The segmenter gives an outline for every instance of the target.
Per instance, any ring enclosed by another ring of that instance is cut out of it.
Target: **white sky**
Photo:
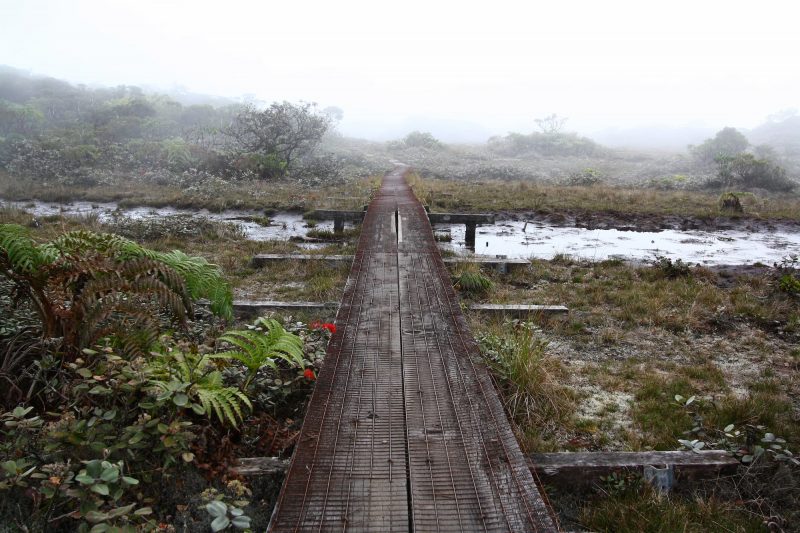
[[[252,93],[265,100],[304,100],[342,107],[346,118],[339,128],[345,132],[378,135],[381,126],[427,124],[436,121],[463,121],[479,124],[490,133],[534,130],[533,119],[553,112],[569,117],[568,128],[586,132],[605,128],[655,124],[753,127],[777,109],[800,106],[800,6],[787,2],[601,0],[597,1],[418,1],[280,1],[0,0],[0,63],[76,82],[185,87],[194,92],[230,96]]]

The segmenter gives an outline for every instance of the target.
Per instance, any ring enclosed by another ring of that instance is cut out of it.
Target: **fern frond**
[[[211,303],[211,310],[217,315],[227,319],[232,318],[232,307],[233,297],[230,288],[222,279],[222,273],[218,266],[211,263],[201,257],[191,257],[177,250],[167,253],[148,251],[148,256],[162,262],[181,274],[186,282],[186,286],[192,298],[207,298]]]
[[[48,262],[42,255],[36,244],[30,236],[27,228],[14,224],[0,224],[0,258],[8,263],[8,267],[13,271],[17,271],[24,274],[33,274],[39,268]]]
[[[150,250],[128,239],[117,235],[84,231],[74,231],[65,234],[40,247],[52,261],[59,257],[74,257],[83,255],[90,251],[106,253],[125,263],[141,258],[149,259],[167,266],[182,277],[189,295],[193,299],[206,298],[210,300],[212,312],[227,319],[232,318],[232,293],[218,266],[210,263],[201,257],[193,257],[176,250],[167,253]],[[164,276],[170,276],[164,271]]]
[[[239,420],[243,420],[244,416],[242,408],[242,403],[252,410],[252,405],[249,399],[240,391],[233,387],[227,387],[209,388],[196,385],[192,390],[210,418],[212,411],[222,423],[227,422],[236,427]]]
[[[99,252],[110,255],[119,256],[123,259],[141,256],[144,248],[130,240],[115,234],[99,233],[83,230],[79,230],[66,233],[41,246],[50,254],[57,256],[82,256],[89,252]]]

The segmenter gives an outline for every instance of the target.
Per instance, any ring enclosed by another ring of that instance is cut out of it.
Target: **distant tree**
[[[427,132],[413,131],[407,135],[403,140],[404,144],[408,147],[433,148],[442,148],[442,143],[434,137],[431,133]]]
[[[344,118],[344,113],[342,109],[336,106],[328,106],[322,110],[322,114],[329,118],[331,122],[336,123],[340,122]]]
[[[696,146],[689,146],[690,153],[700,164],[712,164],[720,158],[733,157],[745,151],[749,145],[747,138],[740,132],[733,127],[727,127],[717,132],[714,138],[708,139],[701,144]]]
[[[37,131],[44,119],[43,114],[32,106],[15,104],[4,100],[0,100],[0,135],[16,134],[29,135]]]
[[[561,132],[567,120],[567,117],[560,117],[555,113],[543,118],[535,119],[535,122],[543,133],[549,135],[555,135]]]
[[[767,116],[767,122],[782,122],[790,118],[794,117],[798,115],[798,109],[794,108],[786,108],[774,113]]]
[[[513,132],[503,137],[493,137],[488,144],[490,150],[498,154],[513,157],[534,157],[583,156],[596,154],[603,149],[589,138],[579,136],[574,133],[547,133],[533,132],[527,135]]]
[[[718,179],[724,187],[738,187],[750,189],[757,188],[777,192],[785,192],[791,190],[798,185],[787,176],[785,169],[766,160],[756,158],[752,153],[740,153],[734,156],[721,156],[717,158],[718,172]]]
[[[302,102],[296,105],[285,101],[281,103],[274,103],[265,109],[260,110],[251,105],[245,106],[235,118],[226,133],[233,139],[235,148],[243,151],[250,155],[261,178],[279,177],[296,166],[299,160],[313,151],[330,127],[330,119],[316,111],[316,104]]]
[[[778,156],[777,152],[773,146],[768,144],[760,144],[753,147],[752,151],[757,158],[770,161],[774,161],[778,160]]]

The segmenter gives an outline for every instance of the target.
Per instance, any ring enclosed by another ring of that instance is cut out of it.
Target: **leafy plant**
[[[780,263],[776,264],[778,287],[781,291],[791,295],[800,295],[800,278],[798,278],[798,272],[800,272],[800,256],[796,255],[791,255],[784,258]]]
[[[22,487],[27,487],[28,483],[27,479],[36,469],[35,465],[31,467],[31,463],[24,459],[8,460],[0,464],[3,471],[3,478],[0,478],[0,490],[7,489],[13,486]]]
[[[663,256],[657,256],[652,262],[653,269],[661,275],[661,277],[668,279],[673,279],[691,276],[691,267],[680,259],[673,260],[670,258]]]
[[[563,184],[571,186],[591,187],[603,183],[603,178],[601,174],[597,169],[591,168],[586,168],[581,171],[572,172],[565,181]]]
[[[226,342],[238,348],[238,350],[231,350],[215,354],[211,357],[217,359],[230,359],[239,361],[246,367],[248,374],[242,386],[243,391],[247,390],[258,371],[265,366],[277,370],[277,361],[283,361],[291,367],[303,368],[306,364],[303,352],[303,340],[296,335],[287,332],[276,319],[258,318],[249,330],[229,331],[219,337],[218,341]]]
[[[221,492],[214,489],[205,490],[201,496],[208,502],[204,507],[207,513],[212,517],[211,528],[214,532],[226,530],[230,527],[241,530],[249,529],[251,525],[251,518],[246,515],[243,510],[250,502],[246,498],[252,495],[250,489],[236,479],[227,483],[225,490]]]
[[[117,333],[126,348],[135,351],[152,342],[158,333],[157,311],[166,308],[175,319],[182,320],[192,311],[192,299],[204,297],[211,299],[211,310],[222,316],[231,317],[232,295],[218,268],[201,258],[188,256],[179,251],[165,253],[152,251],[119,236],[82,231],[67,233],[48,243],[36,244],[30,236],[27,229],[14,224],[0,224],[0,274],[14,282],[16,297],[29,299],[41,320],[44,337],[63,337],[63,348],[74,354],[108,333]]]
[[[706,427],[702,416],[695,412],[693,428],[685,433],[696,438],[691,439],[677,439],[681,445],[695,452],[705,449],[726,450],[739,459],[742,463],[749,464],[766,455],[779,462],[786,462],[800,467],[800,462],[786,446],[787,441],[768,431],[766,427],[762,425],[745,424],[740,429],[734,424],[729,424],[723,428]],[[683,407],[689,407],[695,400],[694,395],[687,400],[676,394],[675,401]]]
[[[161,400],[170,399],[177,407],[190,407],[196,414],[205,414],[211,417],[214,413],[220,421],[236,427],[238,420],[244,419],[242,405],[253,408],[249,398],[237,388],[224,386],[222,374],[212,365],[212,356],[177,350],[172,350],[159,354],[151,365],[152,371],[151,385],[159,392],[157,399]]]
[[[205,509],[213,519],[211,523],[211,529],[215,532],[222,531],[232,526],[237,529],[247,529],[250,527],[251,519],[245,515],[243,510],[235,506],[220,500],[215,500],[205,505]]]
[[[796,295],[800,294],[800,280],[795,275],[791,274],[783,274],[779,279],[779,288],[784,292],[791,294]]]
[[[70,470],[59,476],[48,467],[49,472],[44,472],[38,476],[49,481],[41,486],[40,492],[47,499],[52,500],[58,497],[74,500],[79,510],[76,514],[92,525],[90,533],[119,532],[136,531],[132,524],[150,522],[146,517],[154,511],[149,507],[137,507],[136,503],[118,505],[121,499],[127,491],[139,484],[139,480],[125,474],[125,465],[123,461],[112,463],[106,460],[94,459],[83,462],[84,466],[74,476]],[[89,527],[82,523],[77,531],[88,531]]]
[[[728,187],[733,186],[747,188],[758,188],[778,192],[788,192],[795,188],[798,184],[788,177],[785,168],[766,160],[758,159],[752,154],[748,153],[741,153],[734,155],[719,155],[715,160],[718,166],[717,178],[721,184]]]
[[[640,473],[628,471],[620,471],[618,472],[612,472],[606,476],[601,476],[600,480],[602,484],[602,491],[612,497],[619,497],[627,495],[635,494],[641,490],[643,479]]]

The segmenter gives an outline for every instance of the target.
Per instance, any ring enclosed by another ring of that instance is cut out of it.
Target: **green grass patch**
[[[734,503],[715,499],[668,497],[660,496],[648,490],[643,494],[636,493],[594,499],[582,509],[580,520],[582,526],[592,531],[614,533],[704,533],[712,531],[720,531],[736,533],[765,532],[761,517],[756,516]]]

